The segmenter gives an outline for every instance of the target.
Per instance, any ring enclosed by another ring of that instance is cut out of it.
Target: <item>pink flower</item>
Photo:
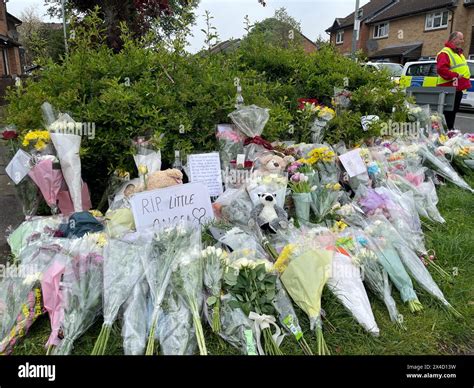
[[[291,174],[295,173],[302,164],[298,162],[295,162],[291,164],[288,168],[288,172]]]
[[[297,173],[299,172],[295,173],[295,174],[291,176],[291,181],[296,183],[300,182],[301,178],[301,173]]]

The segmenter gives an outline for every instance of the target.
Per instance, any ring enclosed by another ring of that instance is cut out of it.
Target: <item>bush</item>
[[[392,103],[400,103],[395,97],[372,104],[364,102],[363,94],[375,86],[388,92],[392,86],[385,76],[367,71],[356,63],[339,55],[331,47],[324,47],[318,52],[307,56],[301,48],[293,47],[286,49],[267,44],[258,33],[244,41],[240,48],[231,54],[203,55],[192,55],[183,51],[177,43],[172,51],[163,44],[150,46],[146,39],[134,41],[124,28],[123,35],[124,49],[115,55],[104,42],[99,19],[93,15],[76,27],[76,39],[72,42],[69,56],[60,64],[48,62],[38,79],[27,80],[22,87],[8,90],[7,120],[23,131],[43,126],[40,105],[46,100],[61,112],[69,112],[76,121],[96,123],[95,139],[83,138],[82,154],[83,176],[91,188],[94,204],[101,197],[108,176],[118,167],[134,171],[133,160],[130,156],[130,138],[150,130],[165,133],[163,153],[164,160],[172,161],[174,149],[180,149],[185,154],[195,151],[208,151],[216,148],[215,127],[218,123],[229,122],[228,114],[234,109],[235,95],[234,77],[240,77],[245,103],[270,108],[270,118],[263,135],[270,140],[289,139],[288,129],[296,120],[297,97],[316,97],[326,104],[330,104],[334,86],[342,87],[344,77],[349,77],[349,88],[355,91],[356,112],[349,112],[334,120],[329,137],[330,141],[343,140],[358,140],[361,136],[360,115],[369,111],[373,114],[386,113]],[[296,129],[293,140],[311,141]],[[185,134],[179,134],[180,127],[184,128]],[[130,81],[130,87],[125,83],[127,77]]]

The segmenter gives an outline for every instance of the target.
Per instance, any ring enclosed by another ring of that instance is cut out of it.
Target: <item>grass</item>
[[[459,271],[452,284],[446,282],[432,270],[433,277],[440,287],[448,301],[465,316],[462,320],[455,319],[432,298],[419,287],[415,287],[425,310],[416,315],[410,313],[408,307],[402,303],[396,290],[392,292],[407,327],[407,331],[400,331],[390,320],[385,307],[379,300],[369,294],[375,317],[380,329],[380,336],[375,338],[365,332],[345,310],[329,292],[325,291],[322,304],[327,313],[327,318],[336,330],[332,331],[325,324],[324,335],[328,346],[334,355],[447,355],[474,354],[474,199],[473,195],[448,183],[438,190],[440,201],[438,207],[447,224],[430,224],[425,234],[427,248],[436,250],[438,262],[445,270],[452,272],[455,266]],[[43,346],[49,335],[49,320],[45,314],[35,322],[26,338],[17,345],[14,355],[43,355],[47,352]],[[236,350],[215,336],[206,324],[204,331],[208,353],[212,355],[238,355]],[[92,350],[101,328],[102,322],[98,321],[75,344],[73,355],[88,355]],[[123,354],[120,333],[121,329],[120,324],[116,322],[111,333],[107,353],[115,355]],[[314,333],[310,332],[308,319],[301,311],[297,310],[305,336],[311,348],[316,352],[316,338]],[[282,351],[287,355],[302,354],[301,349],[289,335],[282,343]],[[465,179],[474,187],[474,173]]]

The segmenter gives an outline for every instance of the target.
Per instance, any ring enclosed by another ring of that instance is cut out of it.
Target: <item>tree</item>
[[[107,45],[117,52],[121,50],[123,45],[120,38],[120,24],[124,22],[137,39],[150,31],[154,32],[158,38],[169,36],[183,28],[181,19],[184,15],[188,15],[190,9],[194,9],[198,4],[199,0],[69,0],[67,3],[67,13],[78,17],[79,18],[89,13],[99,6],[99,15],[104,21],[107,37]],[[61,0],[44,0],[46,5],[49,5],[48,12],[51,16],[56,17],[62,16],[61,4]]]
[[[302,42],[301,29],[301,25],[298,21],[288,14],[286,9],[283,7],[276,10],[273,17],[254,24],[248,35],[250,37],[256,34],[263,34],[266,42],[281,47],[288,47],[292,43],[298,44]]]
[[[22,24],[18,27],[19,37],[19,41],[23,47],[25,52],[24,60],[26,66],[30,66],[41,61],[43,59],[50,58],[57,62],[64,53],[64,46],[63,33],[61,28],[55,28],[54,24],[43,23],[35,7],[30,7],[22,12],[21,16]]]

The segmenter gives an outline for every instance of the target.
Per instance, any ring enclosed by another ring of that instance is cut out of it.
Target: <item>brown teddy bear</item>
[[[263,175],[270,174],[280,174],[284,172],[288,164],[294,161],[294,158],[291,156],[286,156],[282,157],[276,154],[270,153],[271,154],[266,154],[262,156],[257,159],[257,163],[258,173]]]
[[[146,178],[147,184],[146,191],[169,187],[174,185],[183,184],[183,175],[181,171],[177,169],[169,169],[161,171],[156,171],[147,175]],[[145,191],[145,187],[143,181],[139,186],[127,187],[125,194],[127,196],[136,193],[140,192]]]

